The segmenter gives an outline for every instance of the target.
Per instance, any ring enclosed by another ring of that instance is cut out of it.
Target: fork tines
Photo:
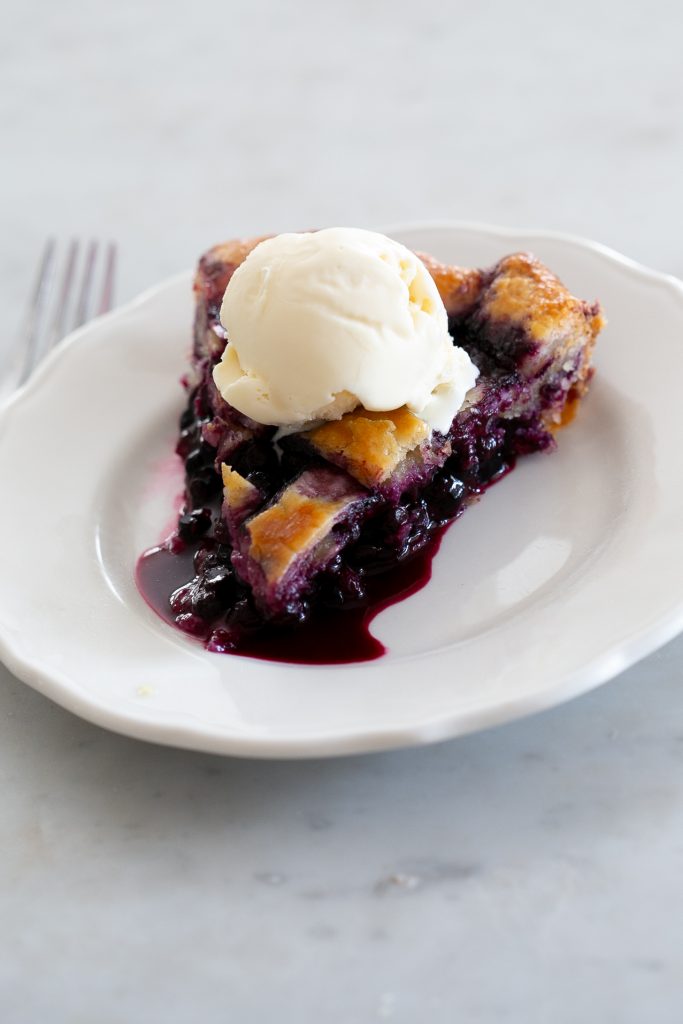
[[[58,247],[54,239],[49,237],[44,248],[30,299],[25,322],[20,341],[24,355],[18,381],[20,385],[27,380],[42,357],[71,330],[83,324],[92,316],[107,312],[112,306],[116,265],[116,246],[112,241],[101,247],[97,241],[90,241],[85,250],[74,238],[69,244],[60,271]]]

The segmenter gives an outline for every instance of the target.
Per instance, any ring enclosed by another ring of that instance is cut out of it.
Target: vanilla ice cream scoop
[[[225,401],[257,422],[289,429],[322,420],[334,419],[359,406],[372,411],[390,411],[405,405],[437,431],[446,432],[479,373],[464,350],[455,346],[448,332],[447,314],[435,284],[423,263],[409,249],[378,233],[352,228],[331,228],[315,232],[282,234],[259,243],[233,274],[222,303],[221,318],[229,340],[220,363],[214,368],[214,380]]]

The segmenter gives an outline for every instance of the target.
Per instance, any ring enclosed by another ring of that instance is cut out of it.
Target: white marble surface
[[[0,670],[0,1018],[4,1024],[96,1022],[410,1022],[677,1024],[683,1011],[683,641],[679,640],[588,697],[524,722],[433,748],[323,763],[275,764],[240,762],[158,748],[104,733],[55,707]],[[446,217],[555,228],[593,236],[657,267],[683,276],[683,247],[680,243],[683,80],[680,69],[683,16],[677,2],[414,4],[376,0],[181,4],[26,0],[3,11],[0,111],[2,147],[0,338],[7,353],[44,235],[116,237],[121,250],[120,300],[193,261],[198,251],[225,235],[336,222],[367,224]]]

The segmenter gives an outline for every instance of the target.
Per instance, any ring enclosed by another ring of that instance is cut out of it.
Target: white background
[[[683,1010],[683,702],[680,689],[683,644],[679,640],[594,694],[534,719],[434,748],[324,763],[263,765],[166,750],[116,737],[72,718],[0,671],[0,1014],[3,1022],[261,1022],[540,1022],[677,1022]],[[431,218],[456,218],[563,230],[599,239],[654,267],[682,276],[683,10],[678,3],[551,3],[261,2],[4,2],[0,43],[0,229],[0,349],[9,352],[45,236],[116,239],[121,255],[119,301],[192,262],[209,244],[236,235],[340,223],[368,226]]]

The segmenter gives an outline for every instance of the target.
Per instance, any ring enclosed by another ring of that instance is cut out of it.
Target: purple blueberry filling
[[[513,467],[517,454],[549,448],[554,441],[536,414],[506,420],[500,416],[525,386],[512,374],[491,383],[479,405],[460,417],[459,429],[452,436],[452,454],[419,492],[408,487],[396,503],[381,502],[367,514],[338,526],[341,550],[306,589],[296,579],[292,599],[278,616],[277,627],[305,623],[319,605],[334,609],[357,608],[368,602],[367,579],[391,571],[426,547],[442,528],[460,515],[468,503]],[[187,634],[203,639],[210,650],[234,650],[268,624],[268,618],[256,607],[252,592],[235,569],[236,560],[220,510],[220,479],[215,469],[221,442],[211,446],[205,439],[211,422],[204,381],[189,397],[188,404],[180,419],[181,432],[177,450],[186,463],[186,503],[173,540],[174,551],[192,551],[192,575],[170,595],[170,609],[176,625]],[[276,494],[310,462],[305,453],[289,448],[279,461],[269,438],[254,438],[233,447],[231,466],[269,497]]]

